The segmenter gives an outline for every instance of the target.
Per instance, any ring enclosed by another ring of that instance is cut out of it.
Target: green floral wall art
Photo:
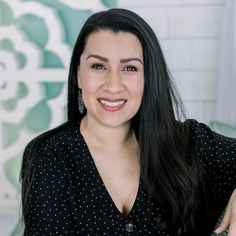
[[[22,155],[25,145],[33,138],[39,134],[62,123],[66,118],[66,84],[71,53],[76,37],[84,22],[92,13],[110,8],[116,7],[116,0],[16,0],[0,0],[0,169],[1,187],[0,199],[9,198],[16,196],[15,186],[17,185]]]

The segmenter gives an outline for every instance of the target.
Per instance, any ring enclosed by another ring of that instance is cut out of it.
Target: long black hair
[[[185,228],[193,227],[193,221],[192,216],[198,205],[198,192],[202,185],[202,176],[201,169],[197,160],[194,156],[194,152],[189,135],[189,130],[188,125],[179,121],[185,117],[183,106],[173,83],[169,72],[159,43],[155,34],[149,25],[139,16],[133,12],[123,9],[112,9],[107,11],[96,13],[88,19],[82,28],[76,42],[72,56],[69,75],[68,92],[68,119],[82,119],[86,112],[81,115],[78,110],[77,103],[78,90],[77,79],[77,71],[80,61],[80,57],[84,50],[88,38],[92,33],[104,30],[109,30],[115,33],[122,32],[128,32],[137,36],[142,45],[144,60],[144,92],[141,106],[138,112],[132,120],[132,125],[139,143],[141,164],[141,176],[148,189],[149,193],[167,208],[166,222],[173,227],[183,226]]]
[[[80,63],[80,57],[84,50],[89,36],[93,33],[103,30],[108,30],[115,33],[122,32],[128,32],[137,36],[142,45],[144,60],[144,93],[140,109],[132,119],[132,126],[135,132],[140,149],[141,171],[141,176],[142,180],[145,184],[150,195],[163,205],[166,210],[164,221],[170,228],[183,227],[187,229],[194,226],[193,214],[198,206],[198,194],[202,185],[202,174],[200,170],[200,165],[195,157],[188,124],[180,121],[184,116],[183,107],[172,81],[157,38],[155,34],[148,24],[139,16],[133,12],[123,9],[112,9],[93,14],[85,23],[79,34],[75,44],[71,60],[68,83],[68,120],[80,120],[86,115],[86,108],[83,114],[79,113],[77,104],[78,94],[77,70]],[[27,196],[26,192],[27,184],[23,182],[23,209],[25,200]]]

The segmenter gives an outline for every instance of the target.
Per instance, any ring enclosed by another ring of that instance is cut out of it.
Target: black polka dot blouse
[[[107,235],[111,236],[116,235],[158,235],[162,236],[173,235],[184,235],[180,232],[168,232],[158,226],[158,221],[161,221],[163,209],[157,202],[148,195],[146,188],[141,179],[136,199],[132,208],[128,215],[123,215],[116,207],[104,185],[83,137],[80,132],[79,123],[75,122],[67,122],[58,128],[52,135],[48,135],[39,145],[35,154],[36,161],[34,165],[35,173],[32,186],[30,190],[27,212],[24,219],[25,229],[24,235],[29,236],[34,235],[47,236],[51,235],[56,236],[73,235]],[[201,222],[206,222],[204,227],[199,226],[197,235],[205,235],[212,230],[217,219],[227,203],[232,192],[236,186],[236,140],[222,136],[213,132],[205,125],[193,120],[188,120],[191,124],[192,135],[196,142],[197,155],[200,159],[206,173],[206,181],[205,185],[208,202],[208,214],[201,216]],[[24,176],[24,166],[30,161],[26,150],[23,160],[23,166],[22,173]]]

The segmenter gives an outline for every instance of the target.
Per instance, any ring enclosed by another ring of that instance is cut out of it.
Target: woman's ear
[[[81,82],[80,71],[80,67],[78,67],[77,72],[77,80],[78,86],[81,90]]]

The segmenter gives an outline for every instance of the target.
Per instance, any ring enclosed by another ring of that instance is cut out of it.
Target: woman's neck
[[[135,140],[135,136],[133,131],[131,129],[131,124],[129,123],[123,125],[118,127],[109,127],[101,125],[97,123],[96,124],[92,122],[89,121],[86,116],[85,116],[81,122],[80,129],[81,132],[84,137],[89,144],[90,145],[98,147],[105,147],[109,149],[119,148],[120,147],[129,145]]]

